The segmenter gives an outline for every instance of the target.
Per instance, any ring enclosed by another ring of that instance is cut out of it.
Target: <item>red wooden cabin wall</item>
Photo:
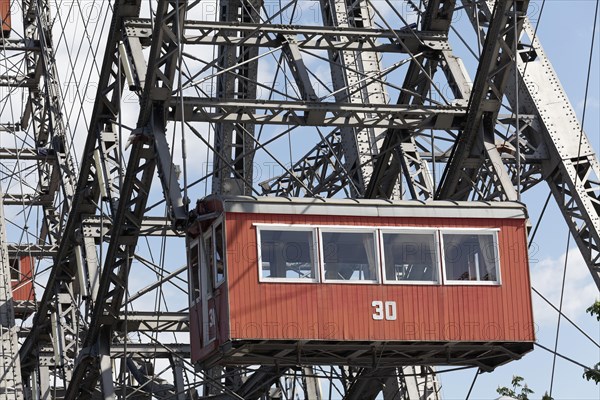
[[[26,256],[20,258],[20,275],[18,280],[12,280],[11,284],[13,292],[13,299],[16,301],[34,301],[35,298],[32,278],[33,262],[31,257]]]
[[[470,219],[394,218],[380,217],[248,214],[228,212],[226,216],[230,331],[230,337],[234,339],[293,339],[391,341],[534,341],[534,335],[526,245],[525,221],[517,219]],[[256,241],[256,228],[253,223],[415,227],[456,228],[501,228],[498,237],[500,263],[501,285],[422,285],[307,283],[285,283],[259,282]],[[397,321],[373,320],[372,300],[397,301]]]

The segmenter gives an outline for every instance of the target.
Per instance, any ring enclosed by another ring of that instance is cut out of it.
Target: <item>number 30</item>
[[[397,319],[397,307],[395,301],[385,301],[385,303],[382,301],[372,301],[372,307],[375,307],[375,311],[372,315],[373,320],[386,320],[393,321]]]

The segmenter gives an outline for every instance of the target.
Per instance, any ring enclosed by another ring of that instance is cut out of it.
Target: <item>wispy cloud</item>
[[[600,101],[598,98],[594,97],[588,97],[587,103],[586,107],[588,112],[600,109]],[[583,99],[582,99],[577,102],[577,103],[575,107],[577,115],[581,116],[583,112],[584,108],[584,103],[585,103]]]
[[[563,313],[573,319],[578,319],[584,316],[586,309],[600,296],[587,267],[578,249],[574,248],[569,250],[563,302]],[[533,286],[558,308],[560,301],[563,271],[565,260],[565,253],[557,258],[545,258],[531,265],[531,278]],[[557,312],[535,294],[533,296],[534,316],[537,324],[556,323]]]

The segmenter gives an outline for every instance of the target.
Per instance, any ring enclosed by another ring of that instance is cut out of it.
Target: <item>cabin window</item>
[[[323,231],[321,235],[324,275],[325,281],[356,282],[378,282],[378,263],[375,230],[361,232],[351,231],[347,230],[345,231]]]
[[[14,258],[10,258],[9,260],[10,264],[10,270],[11,280],[16,281],[20,281],[21,279],[21,265],[19,256]]]
[[[464,231],[466,232],[442,232],[442,238],[443,242],[445,277],[448,282],[462,283],[471,282],[480,282],[499,283],[499,264],[496,235],[495,232],[486,232],[478,233]]]
[[[212,290],[216,285],[214,269],[215,257],[215,249],[213,241],[212,231],[208,231],[204,236],[204,246],[202,246],[204,250],[205,258],[206,262],[207,270],[209,277],[208,281],[209,283],[206,288],[207,292],[206,291],[207,296],[212,294]]]
[[[260,276],[261,280],[270,280],[299,281],[303,282],[310,281],[317,281],[316,255],[315,248],[316,250],[315,234],[314,230],[309,228],[288,229],[280,228],[262,228],[258,230],[259,240],[259,254]]]
[[[332,226],[255,224],[258,236],[259,280],[263,282],[316,282],[351,283],[420,284],[501,284],[497,229],[408,228],[347,226],[342,227]]]
[[[190,284],[191,294],[190,292],[192,302],[199,298],[200,294],[199,268],[198,260],[199,250],[199,244],[197,240],[191,246],[189,256],[189,267],[191,271],[190,275],[192,280]]]
[[[223,223],[219,223],[215,228],[214,239],[215,237],[215,262],[214,267],[215,283],[218,287],[225,279],[225,271],[224,266],[225,258],[224,251],[225,247],[224,242],[224,236]]]
[[[382,231],[384,279],[386,283],[400,283],[404,282],[411,283],[435,283],[439,282],[439,266],[435,231],[424,232],[420,231],[414,232],[396,232]]]

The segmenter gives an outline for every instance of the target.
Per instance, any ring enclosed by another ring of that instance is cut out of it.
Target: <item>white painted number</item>
[[[212,308],[208,310],[209,320],[208,324],[209,328],[211,328],[215,326],[215,310]]]
[[[386,301],[385,303],[382,301],[372,301],[372,307],[376,308],[372,316],[373,320],[386,320],[393,321],[397,319],[397,306],[395,301]]]
[[[382,301],[372,301],[372,306],[375,307],[375,312],[372,316],[373,320],[384,320],[383,303]]]
[[[385,319],[388,320],[392,321],[396,320],[396,309],[397,311],[396,302],[394,301],[386,301],[385,304]]]

